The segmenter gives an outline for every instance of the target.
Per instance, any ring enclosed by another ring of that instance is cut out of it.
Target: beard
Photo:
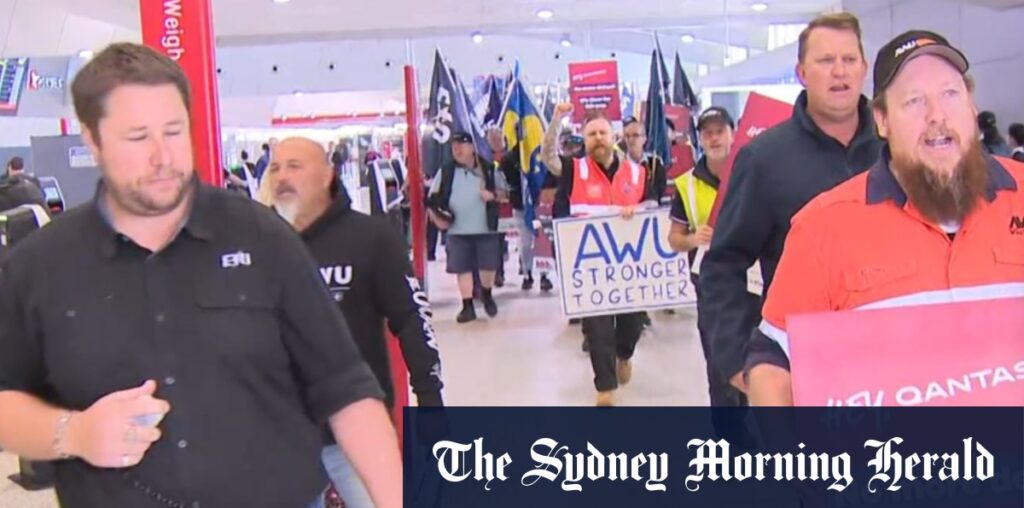
[[[296,189],[288,183],[279,183],[274,188],[274,208],[277,212],[285,221],[294,226],[297,218],[301,210],[301,204]]]
[[[926,218],[939,224],[950,223],[962,224],[964,220],[976,207],[987,191],[989,180],[987,164],[979,140],[973,138],[968,149],[951,173],[945,174],[931,168],[923,162],[909,157],[893,157],[892,166],[898,179],[907,194],[909,200],[920,212]],[[958,136],[953,135],[955,142],[959,142]]]
[[[157,171],[166,174],[161,176],[173,178],[176,182],[176,188],[170,199],[162,199],[144,190],[144,186],[141,182],[119,186],[107,180],[106,191],[108,196],[122,208],[134,215],[146,217],[155,217],[170,213],[192,196],[196,174],[188,175],[182,171],[171,169]]]
[[[300,208],[297,202],[293,200],[281,202],[276,203],[274,208],[278,214],[280,216],[290,225],[294,226],[300,210]]]

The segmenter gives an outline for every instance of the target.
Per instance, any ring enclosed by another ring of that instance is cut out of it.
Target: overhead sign
[[[680,307],[696,303],[696,295],[692,284],[687,256],[673,251],[667,244],[667,236],[671,227],[668,210],[660,209],[638,213],[629,220],[616,216],[562,219],[555,221],[556,257],[560,282],[563,313],[571,318]]]
[[[65,86],[65,75],[43,75],[36,69],[30,69],[29,74],[28,89],[33,91],[46,89],[55,90],[62,90]]]
[[[49,57],[45,58],[14,58],[0,59],[0,115],[7,116],[36,117],[50,117],[57,118],[73,116],[69,98],[69,84],[77,71],[79,59],[64,57]]]
[[[1024,325],[1024,298],[878,310],[840,312],[787,317],[791,356],[792,380],[795,405],[804,406],[1024,406],[1024,342],[1020,339]]]
[[[753,139],[770,128],[788,119],[792,116],[793,105],[786,102],[773,99],[757,93],[750,93],[737,129],[730,156],[721,176],[721,182],[719,190],[709,221],[712,226],[716,223],[718,214],[725,196],[728,192],[729,182],[734,162],[739,151]]]
[[[573,116],[573,122],[580,125],[590,113],[600,111],[611,121],[622,121],[617,63],[615,60],[569,63],[569,89],[570,99],[574,107]]]

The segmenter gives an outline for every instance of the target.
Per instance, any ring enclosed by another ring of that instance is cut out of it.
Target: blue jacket
[[[746,270],[756,261],[760,260],[765,294],[769,288],[782,252],[792,216],[817,195],[868,169],[877,160],[882,146],[877,134],[868,100],[862,96],[859,107],[860,123],[856,134],[848,148],[823,132],[807,113],[807,97],[804,91],[798,99],[791,118],[761,134],[738,153],[716,225],[711,247],[702,264],[700,283],[702,311],[707,313],[712,337],[712,368],[727,380],[744,370],[744,349],[751,335],[749,324],[759,322],[760,307],[753,309],[746,291]]]

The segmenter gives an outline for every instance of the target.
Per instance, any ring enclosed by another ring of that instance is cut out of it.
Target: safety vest
[[[644,167],[625,158],[621,158],[620,167],[611,181],[591,157],[574,159],[573,190],[569,200],[572,215],[598,215],[614,213],[618,207],[638,205],[643,201],[647,171]]]
[[[688,218],[691,231],[695,231],[703,225],[707,225],[717,196],[717,189],[709,183],[695,176],[694,169],[676,178],[675,182],[679,197],[682,201]],[[750,293],[760,295],[763,291],[763,282],[759,262],[755,262],[747,271],[747,289]],[[691,267],[691,272],[699,275],[703,258],[706,254],[708,247],[699,247],[697,251]]]
[[[692,170],[675,179],[675,183],[679,196],[683,203],[692,231],[696,231],[700,226],[708,223],[717,195],[717,189],[707,182],[696,177]]]

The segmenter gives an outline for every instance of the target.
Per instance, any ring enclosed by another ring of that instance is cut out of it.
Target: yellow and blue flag
[[[521,80],[515,78],[511,86],[503,119],[503,131],[507,145],[511,150],[518,146],[523,183],[524,213],[527,227],[532,231],[535,214],[535,204],[539,198],[540,192],[547,174],[547,169],[540,161],[540,151],[545,129],[544,121],[539,110],[528,93]]]

